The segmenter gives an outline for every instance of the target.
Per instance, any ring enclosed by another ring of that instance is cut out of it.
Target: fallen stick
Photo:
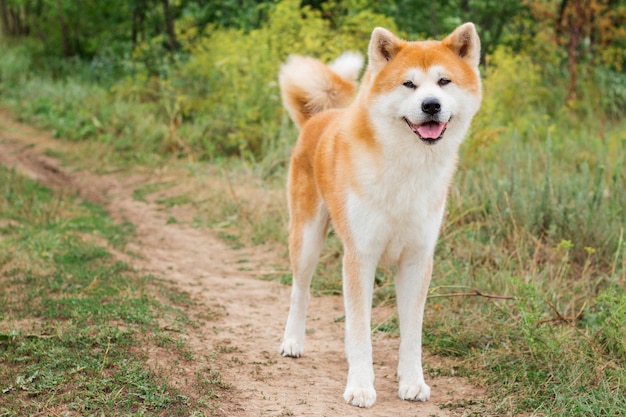
[[[428,298],[433,298],[456,297],[467,297],[476,296],[493,299],[515,300],[517,298],[510,296],[499,295],[482,293],[481,291],[475,289],[470,292],[464,292],[444,294],[439,294],[429,295]]]

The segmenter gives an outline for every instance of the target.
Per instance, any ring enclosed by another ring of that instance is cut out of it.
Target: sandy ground
[[[186,334],[195,359],[193,365],[172,364],[167,352],[149,346],[151,366],[172,374],[172,380],[183,389],[195,369],[208,368],[218,370],[225,381],[232,386],[223,397],[218,408],[207,410],[207,414],[239,416],[462,416],[466,410],[448,406],[484,398],[484,392],[461,378],[447,377],[426,378],[432,389],[431,400],[425,403],[401,401],[396,394],[397,338],[380,333],[374,335],[374,357],[376,378],[377,402],[372,409],[360,409],[344,404],[342,397],[348,367],[343,352],[343,321],[343,305],[340,297],[313,297],[309,308],[306,352],[300,359],[282,358],[278,352],[283,328],[287,315],[290,288],[276,282],[262,281],[259,277],[274,265],[285,265],[286,261],[265,248],[231,249],[210,231],[195,229],[183,223],[167,224],[170,215],[155,203],[138,201],[132,195],[134,188],[152,179],[147,176],[100,175],[63,166],[53,158],[46,156],[46,150],[62,151],[67,145],[49,135],[14,121],[8,113],[0,111],[0,164],[11,167],[51,187],[77,192],[84,198],[104,205],[116,220],[133,222],[138,237],[126,249],[137,255],[127,259],[137,270],[170,280],[181,290],[190,293],[195,301],[189,313],[195,317],[206,317],[194,331]],[[426,354],[424,362],[435,368],[442,364],[442,359]],[[391,314],[389,307],[374,310],[374,317],[384,318]],[[193,209],[177,207],[176,216],[186,216],[179,211]],[[207,318],[209,312],[218,313]]]

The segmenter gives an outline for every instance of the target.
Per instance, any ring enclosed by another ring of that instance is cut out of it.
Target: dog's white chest
[[[405,250],[418,250],[423,246],[429,246],[437,237],[443,213],[449,178],[448,170],[454,169],[453,165],[430,163],[423,163],[401,160],[393,164],[389,164],[373,172],[371,165],[359,167],[359,192],[350,192],[347,202],[347,212],[353,237],[359,249],[374,256],[380,256],[383,262],[396,263]]]

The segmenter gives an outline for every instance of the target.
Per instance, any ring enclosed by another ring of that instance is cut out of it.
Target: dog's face
[[[413,135],[426,144],[433,145],[449,137],[460,141],[472,118],[479,108],[481,99],[481,89],[478,67],[480,44],[473,25],[467,24],[460,27],[443,41],[405,42],[398,39],[388,31],[378,28],[373,33],[369,51],[369,74],[364,82],[375,123],[387,130],[391,129],[393,134],[402,136]]]

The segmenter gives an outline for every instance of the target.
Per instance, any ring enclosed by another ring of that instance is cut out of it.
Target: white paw
[[[303,342],[299,342],[298,340],[291,338],[285,339],[282,343],[280,350],[282,356],[298,358],[303,354],[304,350]]]
[[[422,382],[417,384],[405,385],[401,384],[399,388],[398,393],[399,397],[404,400],[417,401],[423,402],[429,400],[430,396],[430,387],[426,383]]]
[[[367,388],[358,388],[346,387],[343,397],[346,402],[354,406],[361,407],[369,408],[375,403],[376,399],[376,392],[373,387]]]

